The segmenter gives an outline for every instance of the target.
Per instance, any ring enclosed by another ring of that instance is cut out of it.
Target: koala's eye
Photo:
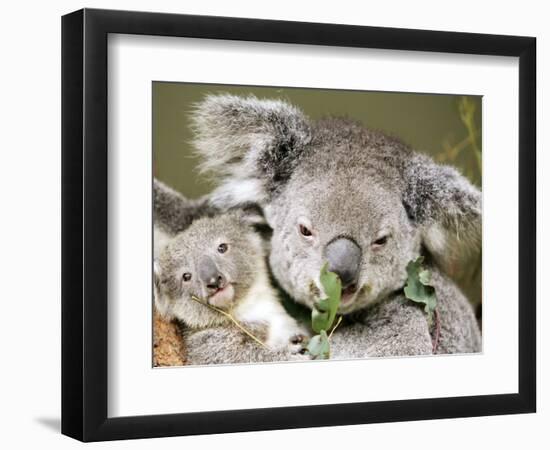
[[[379,238],[372,242],[372,246],[375,248],[378,248],[384,246],[387,242],[389,237],[390,236],[386,235]]]
[[[193,274],[185,272],[187,273],[184,273],[182,277],[183,281],[187,282],[191,280],[192,276],[192,275]]]
[[[228,248],[228,245],[225,243],[223,243],[218,246],[217,251],[222,254],[227,252]]]
[[[304,225],[300,223],[299,228],[300,234],[306,237],[311,237],[312,235],[312,234],[311,230]]]

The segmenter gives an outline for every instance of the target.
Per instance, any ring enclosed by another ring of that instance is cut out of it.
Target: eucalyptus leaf
[[[314,307],[311,314],[312,327],[315,332],[318,333],[326,329],[329,318],[329,313],[320,311]]]
[[[328,359],[330,355],[330,345],[327,334],[325,330],[321,330],[320,334],[313,336],[310,340],[308,344],[307,349],[310,355],[315,359]]]
[[[312,327],[314,331],[318,333],[322,330],[328,330],[332,325],[336,316],[337,311],[340,304],[341,296],[341,282],[339,277],[335,273],[328,271],[328,263],[325,263],[321,269],[320,280],[324,292],[327,297],[318,301],[312,311]]]
[[[430,285],[431,281],[431,271],[427,270],[420,270],[419,273],[418,272],[420,282],[425,285]]]
[[[406,269],[408,277],[406,285],[404,289],[405,296],[409,299],[413,301],[424,305],[424,309],[431,322],[433,313],[437,305],[437,299],[435,289],[431,284],[431,271],[425,269],[422,265],[425,257],[421,256],[414,260],[409,262]]]

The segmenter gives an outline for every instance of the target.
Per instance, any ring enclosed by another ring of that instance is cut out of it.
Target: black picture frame
[[[528,37],[447,32],[233,18],[84,9],[62,17],[62,433],[83,441],[91,441],[356,424],[535,412],[536,406],[536,68],[536,38]],[[518,297],[519,319],[519,393],[495,395],[307,406],[109,418],[107,414],[108,383],[107,376],[107,270],[108,266],[107,227],[107,38],[109,33],[319,45],[519,57],[519,286]]]

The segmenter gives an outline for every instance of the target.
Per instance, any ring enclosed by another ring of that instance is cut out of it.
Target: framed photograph
[[[62,17],[62,433],[83,441],[94,441],[535,412],[536,405],[536,195],[535,38],[231,18],[84,9]]]

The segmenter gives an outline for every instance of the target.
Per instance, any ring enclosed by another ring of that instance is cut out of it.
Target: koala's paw
[[[307,344],[309,339],[307,335],[299,333],[292,336],[291,337],[288,344],[288,351],[290,355],[290,360],[295,361],[300,361],[309,360],[312,358],[307,351]]]

